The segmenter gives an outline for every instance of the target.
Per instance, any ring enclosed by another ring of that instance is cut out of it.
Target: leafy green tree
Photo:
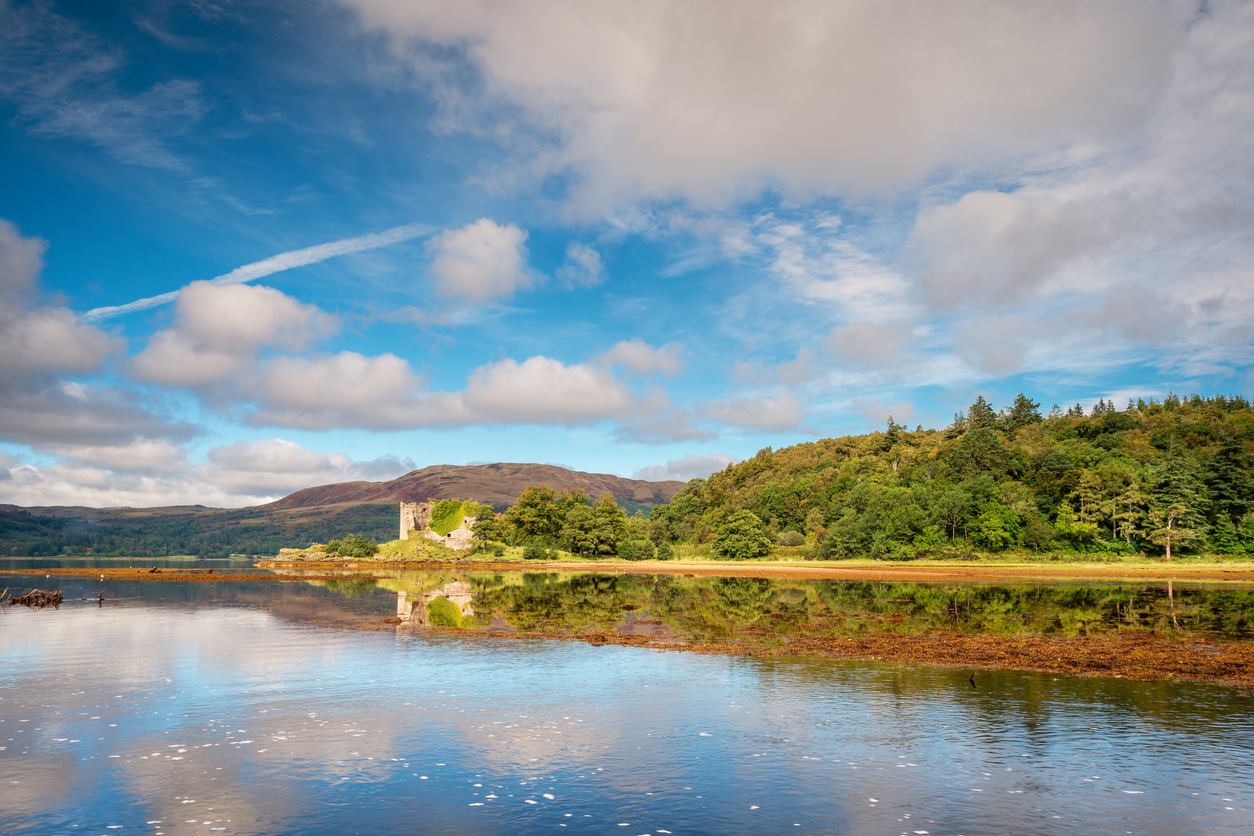
[[[1097,523],[1085,521],[1079,518],[1069,503],[1063,502],[1058,506],[1055,521],[1055,529],[1058,535],[1070,541],[1075,545],[1083,545],[1090,542],[1094,539],[1099,528]]]
[[[524,490],[516,504],[507,511],[506,518],[513,528],[524,542],[533,542],[555,543],[560,536],[567,511],[558,501],[558,495],[554,490],[546,485],[533,485]]]
[[[330,554],[335,554],[341,557],[362,559],[372,557],[378,552],[379,547],[376,541],[354,533],[343,538],[329,541],[325,546],[325,553]]]
[[[993,551],[1001,551],[1015,544],[1020,530],[1020,520],[1013,511],[997,502],[991,502],[985,504],[972,526],[973,541],[978,545]]]
[[[626,560],[637,561],[652,560],[656,556],[657,550],[655,545],[647,539],[628,539],[619,543],[617,547],[617,553],[619,557]]]
[[[937,524],[949,534],[951,543],[955,541],[957,528],[965,525],[974,509],[974,505],[970,493],[958,486],[951,486],[937,495],[932,504],[932,513]]]
[[[719,529],[713,544],[713,548],[716,554],[725,559],[738,560],[750,559],[763,556],[769,553],[772,543],[760,518],[751,511],[743,510],[731,516]]]
[[[499,517],[493,513],[485,513],[478,517],[471,527],[472,532],[475,538],[485,545],[490,541],[505,542],[509,539],[509,527],[503,517]]]
[[[567,515],[561,534],[561,540],[568,550],[584,556],[598,556],[614,554],[618,543],[624,539],[626,532],[625,517],[611,496],[606,493],[595,508],[584,505],[574,506]]]
[[[1138,536],[1140,523],[1145,517],[1145,509],[1150,501],[1150,497],[1144,492],[1139,484],[1134,483],[1128,486],[1116,499],[1112,515],[1119,534],[1123,536],[1127,545],[1131,547],[1133,537]]]

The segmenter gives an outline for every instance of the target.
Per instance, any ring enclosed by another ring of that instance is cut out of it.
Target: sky
[[[980,394],[1002,408],[1020,391],[1049,406],[1165,395],[1254,392],[1254,2],[914,0],[634,0],[630,3],[371,0],[137,0],[0,3],[0,502],[28,506],[254,505],[318,483],[390,479],[424,465],[518,461],[650,479],[701,477],[761,450],[900,424],[941,428]]]

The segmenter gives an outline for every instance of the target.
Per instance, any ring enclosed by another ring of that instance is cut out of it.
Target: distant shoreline
[[[464,571],[568,571],[631,574],[655,574],[838,580],[884,580],[908,582],[982,581],[1029,582],[1034,580],[1149,581],[1218,581],[1254,585],[1254,563],[1243,561],[1224,566],[1215,564],[1191,565],[1185,558],[1173,563],[1099,564],[985,563],[962,561],[902,564],[873,561],[849,561],[817,563],[747,561],[743,562],[573,561],[514,562],[465,560],[449,561],[378,561],[357,559],[340,561],[259,561],[258,569],[342,569],[364,570],[373,568],[422,569],[456,569]]]

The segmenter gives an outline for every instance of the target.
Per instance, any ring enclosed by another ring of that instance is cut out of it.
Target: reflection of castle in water
[[[444,597],[458,607],[464,617],[469,617],[475,614],[471,605],[473,596],[471,586],[463,580],[455,580],[438,589],[425,593],[412,595],[404,590],[397,593],[397,615],[402,621],[430,627],[427,605],[439,597]]]

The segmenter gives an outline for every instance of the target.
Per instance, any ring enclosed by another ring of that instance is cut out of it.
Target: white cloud
[[[0,401],[0,439],[32,446],[39,449],[62,448],[67,445],[108,446],[129,444],[137,440],[166,438],[183,441],[195,434],[195,428],[189,424],[167,418],[159,413],[160,403],[141,396],[133,390],[44,380],[38,386],[8,391]]]
[[[771,432],[780,432],[796,429],[804,419],[804,409],[798,397],[790,391],[771,397],[749,397],[710,402],[701,409],[703,415],[731,426],[748,428]]]
[[[298,350],[336,330],[337,324],[334,318],[275,289],[259,286],[221,285],[201,280],[185,287],[178,298],[174,328],[155,333],[146,348],[132,359],[131,368],[138,378],[149,382],[178,386],[205,386],[221,382],[253,368],[260,347],[275,346]]]
[[[533,356],[521,362],[508,358],[479,367],[470,375],[463,391],[430,391],[406,361],[390,354],[370,358],[350,351],[330,356],[310,358],[280,357],[267,364],[257,393],[258,409],[250,417],[250,423],[307,429],[347,428],[390,429],[467,426],[477,424],[537,424],[576,425],[625,418],[649,408],[648,399],[641,400],[602,367],[585,364],[567,365],[545,356]]]
[[[250,442],[240,441],[210,449],[203,460],[192,462],[182,447],[161,442],[142,441],[114,446],[63,447],[64,460],[50,465],[33,464],[11,455],[0,455],[8,479],[0,477],[0,501],[27,506],[82,505],[93,507],[140,507],[203,504],[213,507],[240,507],[272,501],[297,490],[318,485],[360,480],[387,481],[414,469],[414,461],[389,455],[370,460],[355,460],[341,453],[320,453],[279,437]]]
[[[43,267],[43,254],[48,244],[41,239],[22,236],[16,226],[4,219],[0,219],[0,358],[0,396],[6,396],[18,389],[27,391],[51,384],[57,375],[91,372],[100,368],[105,358],[123,349],[124,342],[93,327],[80,325],[73,313],[61,305],[35,307],[39,291],[39,275]]]
[[[680,343],[670,343],[655,349],[639,338],[621,341],[597,358],[596,362],[606,366],[624,366],[633,373],[639,375],[647,375],[656,372],[666,377],[672,377],[680,372],[685,365],[682,359],[683,347]]]
[[[413,460],[390,455],[367,461],[356,461],[341,453],[322,453],[310,450],[297,443],[279,438],[272,438],[251,442],[237,441],[233,444],[216,447],[209,451],[203,472],[206,479],[219,489],[235,494],[253,496],[278,497],[306,487],[357,480],[380,481],[393,479],[416,468]]]
[[[520,363],[508,358],[477,369],[470,377],[462,399],[468,409],[482,420],[490,422],[575,424],[622,417],[631,412],[634,400],[632,393],[604,369],[584,364],[565,365],[559,361],[535,355]]]
[[[13,222],[0,218],[0,297],[7,305],[30,296],[34,292],[38,278],[44,266],[43,255],[49,245],[42,238],[23,236]]]
[[[402,57],[419,54],[429,67],[434,53],[411,50],[410,40],[461,50],[481,73],[486,102],[468,90],[440,90],[442,100],[459,104],[445,113],[440,126],[489,133],[508,107],[520,108],[530,125],[560,138],[560,147],[534,160],[535,176],[566,168],[579,173],[579,199],[600,206],[647,198],[684,198],[700,202],[725,202],[772,182],[798,194],[888,190],[913,182],[942,166],[971,166],[1117,132],[1144,119],[1161,91],[1182,26],[1170,7],[1131,2],[915,3],[908,0],[848,0],[844,2],[641,2],[624,5],[562,2],[473,2],[418,4],[389,0],[346,0],[369,26],[390,32]],[[501,128],[497,136],[516,137],[519,132]]]
[[[833,329],[825,339],[825,347],[842,360],[855,367],[881,369],[898,363],[903,345],[913,337],[912,323],[899,321],[884,323],[861,322]]]
[[[913,235],[913,245],[927,255],[919,267],[920,285],[932,307],[949,310],[974,304],[983,307],[1024,300],[1048,282],[1062,267],[1100,246],[1113,244],[1118,234],[1111,226],[1133,226],[1138,219],[1133,206],[1101,206],[1088,202],[1068,204],[1051,195],[1030,196],[982,191],[967,193],[954,204],[938,207],[919,215]]]
[[[1090,371],[1135,362],[1230,376],[1246,362],[1248,341],[1231,339],[1254,328],[1254,249],[1247,231],[1254,220],[1254,182],[1248,175],[1248,161],[1254,153],[1254,8],[1247,3],[1215,2],[1192,19],[1171,67],[1171,74],[1147,123],[1120,135],[1033,159],[1013,181],[1013,191],[975,190],[921,211],[907,248],[907,263],[917,270],[921,295],[933,311],[950,312],[960,321],[948,323],[953,349],[984,375],[1073,367],[1080,361]]]
[[[421,390],[422,381],[406,360],[389,353],[373,357],[346,351],[331,356],[306,358],[283,356],[274,359],[265,367],[256,390],[258,410],[250,416],[251,423],[305,429],[323,429],[356,427],[380,430],[462,423],[460,405],[448,395],[425,395]]]
[[[557,278],[562,280],[569,287],[591,287],[603,282],[603,264],[599,253],[591,247],[577,242],[571,242],[565,250],[566,262],[556,272]]]
[[[211,285],[230,285],[248,282],[283,271],[321,262],[331,258],[376,249],[431,233],[432,228],[423,224],[408,224],[376,233],[344,239],[286,252],[242,266],[208,281]],[[83,315],[83,320],[89,322],[112,318],[136,311],[148,309],[177,300],[186,288],[120,305],[96,308]]]
[[[535,281],[526,263],[527,251],[524,244],[529,234],[512,224],[501,226],[486,217],[458,229],[446,231],[432,237],[427,243],[427,252],[433,258],[428,271],[436,278],[436,293],[442,297],[461,299],[474,304],[510,298],[517,290],[530,288]]]
[[[60,305],[34,306],[40,292],[39,279],[45,243],[39,239],[23,237],[12,223],[0,218],[0,358],[0,439],[47,450],[60,445],[123,445],[146,439],[186,439],[192,432],[191,426],[166,420],[154,412],[153,402],[138,399],[133,391],[70,380],[66,378],[100,371],[107,358],[123,350],[126,343],[89,325],[81,325],[72,311]]]
[[[708,478],[711,474],[724,470],[726,465],[740,461],[724,454],[688,454],[679,459],[669,460],[662,464],[657,464],[644,467],[635,472],[634,478],[655,481],[677,480],[686,482],[694,478]]]

